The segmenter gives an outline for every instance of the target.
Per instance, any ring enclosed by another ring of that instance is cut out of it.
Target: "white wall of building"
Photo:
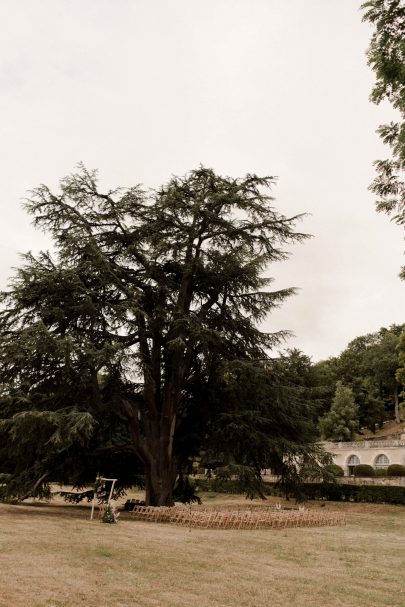
[[[328,442],[324,443],[325,450],[332,454],[334,463],[342,467],[346,475],[350,475],[350,464],[367,464],[375,468],[385,468],[392,464],[398,464],[405,465],[405,440],[386,440],[384,441],[368,441],[346,442]]]

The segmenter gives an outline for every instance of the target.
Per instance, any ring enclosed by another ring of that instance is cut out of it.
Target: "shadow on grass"
[[[21,502],[16,504],[4,503],[0,503],[0,517],[3,515],[12,515],[18,517],[39,517],[48,516],[58,518],[71,518],[90,519],[91,505],[66,505],[58,503],[30,502]],[[98,520],[98,515],[96,510],[95,516],[95,520]]]

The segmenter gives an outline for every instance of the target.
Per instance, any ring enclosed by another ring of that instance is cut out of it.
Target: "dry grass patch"
[[[301,528],[281,530],[203,530],[134,521],[129,514],[122,513],[118,525],[104,525],[88,519],[90,508],[55,504],[37,507],[0,505],[0,607],[69,607],[79,605],[90,607],[188,607],[195,604],[201,607],[320,607],[405,607],[402,567],[405,560],[405,507],[348,504],[336,505],[328,503],[324,508],[345,511],[347,523],[346,527]],[[235,496],[209,498],[205,503],[246,505],[246,501]]]

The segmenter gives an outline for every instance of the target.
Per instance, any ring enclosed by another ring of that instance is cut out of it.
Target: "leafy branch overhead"
[[[375,29],[372,36],[367,56],[369,64],[375,72],[376,80],[370,99],[377,104],[386,99],[398,112],[400,119],[380,126],[378,132],[383,142],[391,148],[391,158],[375,161],[377,175],[370,187],[377,197],[377,210],[388,214],[398,225],[405,226],[405,5],[403,0],[371,0],[361,5],[365,11],[363,20],[372,24]],[[405,279],[405,267],[401,272],[401,278]]]

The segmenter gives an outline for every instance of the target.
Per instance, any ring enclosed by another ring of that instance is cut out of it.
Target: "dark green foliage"
[[[15,499],[22,500],[26,499],[30,497],[42,499],[49,499],[51,496],[51,488],[44,475],[38,477],[35,473],[39,467],[34,465],[32,469],[24,470],[20,469],[17,474],[7,474],[3,475],[3,481],[0,485],[0,500],[11,501]]]
[[[404,465],[396,464],[392,464],[388,466],[387,472],[387,476],[399,476],[401,477],[405,476],[405,467]]]
[[[214,392],[221,389],[217,371],[236,366],[267,360],[267,349],[278,344],[285,334],[264,333],[257,327],[294,289],[271,291],[271,280],[262,275],[271,263],[286,258],[285,247],[306,237],[294,229],[300,216],[287,218],[275,211],[269,191],[274,180],[250,175],[242,179],[224,178],[202,167],[182,178],[173,178],[158,191],[146,192],[140,186],[103,193],[98,190],[96,174],[80,166],[78,172],[63,179],[56,194],[43,185],[33,191],[26,205],[36,224],[52,236],[54,253],[27,254],[8,292],[2,294],[0,317],[0,452],[2,471],[13,475],[5,490],[21,496],[18,488],[28,473],[31,492],[38,491],[49,481],[71,482],[79,488],[94,480],[97,473],[120,478],[121,487],[138,482],[139,473],[145,472],[148,505],[172,505],[175,476],[186,472],[191,458],[212,447],[205,439],[216,433],[215,451],[221,454],[221,463],[256,469],[280,440],[274,458],[280,463],[282,456],[313,459],[302,439],[309,436],[307,430],[294,429],[294,424],[308,424],[297,404],[293,404],[289,416],[277,413],[278,397],[261,402],[253,430],[248,423],[258,411],[254,404],[222,407]],[[266,441],[264,430],[270,428],[270,421],[285,418],[279,428],[273,427],[270,441]],[[244,448],[256,436],[259,442]]]
[[[403,401],[400,407],[400,414],[405,419],[405,332],[403,332],[399,339],[397,347],[398,359],[398,368],[396,372],[396,379],[399,385],[402,386],[402,391],[400,395]]]
[[[293,493],[304,479],[321,477],[323,465],[330,463],[330,458],[317,443],[317,431],[312,404],[310,387],[304,385],[304,379],[297,380],[296,373],[297,351],[261,362],[243,361],[229,363],[217,369],[215,389],[211,397],[218,413],[214,425],[208,427],[210,439],[207,444],[207,452],[215,463],[216,473],[221,479],[236,479],[246,487],[250,496],[263,495],[261,469],[269,468],[280,477],[280,482],[286,491]]]
[[[381,503],[405,505],[405,487],[401,486],[366,485],[362,486],[333,483],[307,483],[304,488],[306,495],[308,499],[336,501],[346,501],[366,503]]]
[[[331,464],[326,466],[325,467],[324,472],[334,477],[343,477],[344,475],[344,470],[339,465],[335,464]]]
[[[319,415],[324,412],[325,404],[325,386],[327,390],[327,383],[325,380],[326,368],[323,369],[323,374],[320,370],[321,363],[313,364],[310,357],[306,355],[298,349],[289,349],[279,354],[279,357],[271,360],[271,368],[273,373],[278,379],[278,383],[284,390],[284,394],[289,393],[289,397],[306,408],[305,412],[305,416],[310,418],[311,423],[317,423]],[[329,409],[330,403],[329,401],[327,407]]]
[[[405,487],[401,486],[394,486],[372,485],[363,486],[333,483],[307,483],[301,485],[301,499],[337,501],[345,501],[367,503],[381,503],[405,505]],[[221,493],[238,494],[240,491],[237,481],[221,481],[217,479],[210,480],[198,480],[198,486],[201,491],[211,491]],[[284,495],[283,490],[273,484],[265,483],[264,488],[265,495]]]
[[[387,330],[381,329],[378,334],[378,338],[374,344],[368,348],[365,354],[364,363],[365,368],[368,372],[370,382],[374,379],[377,394],[377,384],[379,388],[379,395],[384,404],[385,408],[389,408],[393,409],[393,416],[398,423],[400,422],[400,401],[399,394],[401,387],[397,378],[397,370],[400,364],[398,348],[401,334],[404,326],[394,325]]]
[[[374,469],[374,477],[386,477],[387,475],[387,468],[378,468]]]
[[[234,480],[223,478],[218,478],[216,477],[211,479],[197,479],[196,484],[199,491],[238,495],[246,493],[243,484],[238,480]],[[263,483],[260,489],[262,493],[262,497],[273,494],[274,490],[274,486],[267,483]]]
[[[338,358],[329,358],[329,359],[317,362],[312,366],[314,377],[316,394],[317,394],[318,409],[317,416],[319,418],[329,412],[335,395],[337,381],[340,379],[337,366],[338,362]]]
[[[197,488],[195,480],[187,476],[179,476],[176,482],[173,493],[174,500],[183,503],[196,503],[201,504],[201,500],[197,494],[196,496],[196,490]]]
[[[88,502],[92,502],[94,495],[94,490],[88,490],[84,491],[77,492],[69,491],[61,491],[57,493],[68,503],[78,504],[85,500]]]
[[[247,497],[251,499],[258,497],[263,499],[265,496],[263,483],[260,472],[257,468],[251,466],[230,464],[228,465],[216,468],[216,478],[219,483],[225,482],[235,482],[235,488],[239,487],[239,493],[245,492]]]
[[[400,336],[403,330],[403,325],[393,325],[387,329],[382,327],[378,332],[359,337],[352,341],[340,358],[340,366],[341,372],[352,383],[354,394],[360,408],[360,421],[371,429],[375,423],[381,425],[382,420],[387,417],[400,422],[400,401],[399,394],[401,387],[397,380],[396,375],[399,364],[398,347]]]
[[[338,441],[348,441],[353,440],[359,425],[358,418],[358,407],[355,402],[353,393],[351,389],[345,386],[339,381],[336,385],[336,390],[330,411],[319,420],[319,424],[322,435],[326,438]]]
[[[376,81],[371,96],[371,100],[378,105],[384,99],[389,101],[399,114],[399,121],[379,126],[378,130],[381,140],[391,148],[391,158],[376,161],[377,176],[370,188],[378,197],[377,202],[377,210],[387,213],[400,225],[405,225],[405,6],[403,0],[370,0],[361,7],[366,10],[363,19],[371,23],[375,28],[372,36],[368,54],[368,61],[376,76]],[[401,277],[405,280],[405,267],[401,272]]]
[[[375,472],[374,468],[370,465],[366,464],[359,464],[354,467],[354,476],[359,477],[373,477],[375,476]]]
[[[85,500],[90,503],[93,499],[95,490],[78,491],[63,491],[57,492],[66,502],[78,504]],[[96,489],[96,499],[99,504],[107,503],[110,495],[111,484],[106,484],[106,485]],[[111,498],[115,501],[121,498],[125,495],[127,487],[115,484]],[[141,480],[137,486],[142,486],[142,482]]]
[[[355,338],[338,357],[317,363],[314,367],[320,389],[323,394],[327,414],[328,410],[327,402],[331,406],[333,394],[338,381],[342,382],[345,386],[351,389],[358,409],[359,426],[368,428],[373,431],[387,419],[395,419],[398,423],[401,413],[401,401],[402,377],[400,373],[401,363],[400,337],[403,330],[403,325],[393,325],[388,328],[381,328],[379,331]],[[330,424],[332,430],[335,424]]]

